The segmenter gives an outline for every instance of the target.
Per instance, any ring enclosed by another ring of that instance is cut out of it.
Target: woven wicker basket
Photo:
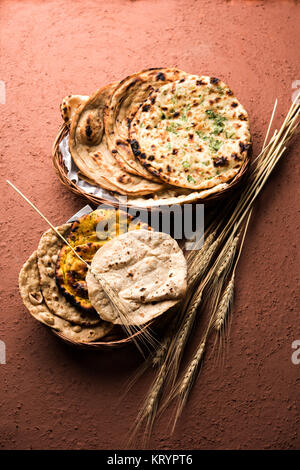
[[[152,335],[160,335],[161,333],[168,325],[172,316],[176,311],[177,305],[159,317],[149,322],[140,328],[137,332],[130,336],[126,335],[121,326],[114,326],[113,330],[100,341],[90,342],[84,342],[74,341],[68,338],[51,328],[47,327],[53,334],[69,345],[77,348],[89,350],[104,350],[108,351],[126,346],[135,342],[135,339],[141,346],[142,344],[138,337],[151,328]]]
[[[139,331],[132,336],[126,336],[120,327],[120,329],[114,329],[113,332],[106,337],[100,342],[95,342],[85,343],[72,341],[54,330],[52,330],[54,334],[67,343],[71,345],[85,349],[96,350],[112,350],[130,344],[142,334],[144,330],[149,328],[151,323],[151,328],[154,327],[158,332],[167,326],[169,319],[174,311],[172,308],[170,313],[165,314],[146,325]],[[61,183],[77,195],[85,198],[93,205],[105,204],[119,208],[119,202],[114,203],[110,200],[100,198],[96,196],[89,194],[84,191],[68,178],[67,173],[59,147],[60,143],[69,131],[68,127],[64,124],[60,129],[53,145],[52,154],[53,163]],[[250,152],[239,172],[232,181],[227,184],[226,188],[219,192],[211,195],[201,200],[202,203],[207,202],[211,203],[231,194],[239,185],[245,175],[248,168],[250,157]]]
[[[67,170],[64,164],[62,156],[59,148],[59,144],[68,133],[69,130],[66,124],[63,124],[60,129],[53,145],[52,152],[52,160],[60,181],[65,186],[75,194],[83,197],[94,205],[107,204],[119,207],[119,203],[87,193],[70,180],[67,175]],[[229,195],[240,183],[247,170],[249,163],[251,152],[250,150],[238,174],[220,191],[203,197],[199,197],[199,201],[203,203],[210,201],[218,200],[222,197]],[[186,201],[178,199],[178,204],[184,204]],[[162,199],[161,206],[168,204],[163,201]],[[193,202],[197,202],[194,199]],[[133,207],[132,203],[130,207]]]
[[[82,349],[91,350],[103,350],[110,351],[108,350],[118,349],[134,342],[136,338],[138,341],[138,336],[142,333],[145,328],[149,328],[147,324],[143,329],[131,336],[125,336],[121,328],[114,328],[113,332],[108,334],[102,341],[88,342],[90,343],[74,341],[66,337],[53,329],[51,329],[51,332],[66,343],[71,346]]]

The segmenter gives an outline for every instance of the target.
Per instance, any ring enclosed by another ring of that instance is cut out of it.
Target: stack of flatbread
[[[146,70],[101,88],[91,96],[70,95],[63,100],[61,107],[62,117],[70,128],[69,137],[69,146],[72,157],[84,177],[95,185],[139,202],[143,200],[161,200],[173,197],[185,198],[189,201],[212,193],[221,191],[237,175],[247,156],[251,145],[248,114],[227,85],[217,78],[205,76],[195,76],[173,68],[160,68]]]
[[[183,254],[176,241],[164,233],[153,232],[147,225],[122,211],[108,208],[95,210],[72,224],[65,224],[56,228],[68,243],[67,245],[51,228],[42,235],[37,249],[26,262],[20,272],[19,279],[20,292],[25,305],[33,317],[73,342],[86,343],[98,341],[111,332],[115,325],[143,325],[164,313],[179,302],[185,293],[187,272],[186,261]]]

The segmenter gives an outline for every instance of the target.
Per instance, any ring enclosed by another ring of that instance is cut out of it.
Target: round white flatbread
[[[167,234],[158,232],[151,232],[144,230],[140,230],[121,235],[108,242],[98,250],[94,257],[89,271],[86,277],[90,301],[102,319],[117,324],[140,325],[145,323],[160,315],[171,308],[183,297],[186,290],[187,266],[183,253],[175,240]],[[113,289],[125,310],[125,314],[122,318],[107,298],[97,278],[97,273]]]

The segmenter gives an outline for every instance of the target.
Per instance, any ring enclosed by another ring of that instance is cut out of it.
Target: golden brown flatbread
[[[37,251],[38,259],[38,267],[40,275],[40,281],[42,293],[48,308],[56,315],[68,321],[81,325],[96,325],[99,321],[99,317],[95,311],[81,311],[67,300],[58,287],[55,274],[57,261],[59,253],[63,245],[63,242],[52,229],[48,229],[42,236],[39,243]],[[56,228],[61,232],[61,234],[66,237],[71,227],[71,224],[65,224]]]
[[[113,326],[112,324],[102,321],[92,326],[85,326],[72,323],[55,315],[48,307],[44,299],[40,284],[39,273],[37,262],[37,252],[35,251],[25,263],[20,272],[19,277],[19,289],[24,304],[32,316],[40,322],[49,327],[61,333],[64,337],[77,342],[88,342],[100,340],[112,330]]]
[[[67,126],[69,127],[71,123],[73,117],[77,108],[84,103],[89,99],[89,96],[79,95],[69,95],[63,98],[60,108],[62,118]]]
[[[149,180],[159,182],[159,179],[154,175],[148,172],[145,168],[135,157],[132,151],[129,140],[129,127],[132,119],[140,106],[148,97],[150,92],[158,88],[167,83],[175,81],[187,76],[185,72],[172,68],[155,68],[141,71],[126,78],[119,83],[112,94],[105,112],[104,121],[108,147],[113,152],[120,166],[130,173],[141,176]]]
[[[81,258],[90,264],[96,252],[108,241],[115,237],[128,231],[139,229],[141,228],[148,229],[147,225],[138,220],[134,220],[132,216],[123,211],[118,210],[113,209],[98,209],[90,213],[83,216],[73,223],[72,227],[67,237],[67,240]],[[87,268],[86,264],[79,259],[68,245],[63,245],[59,253],[56,268],[56,281],[61,291],[69,302],[85,312],[89,311],[94,312],[94,309],[89,299],[86,281]]]
[[[116,85],[112,84],[99,90],[89,98],[89,100],[78,108],[72,120],[69,138],[69,146],[72,157],[81,172],[101,187],[105,189],[118,192],[124,195],[135,195],[152,194],[160,190],[164,184],[158,184],[130,174],[123,170],[119,165],[107,146],[106,137],[104,133],[103,114],[108,100]]]

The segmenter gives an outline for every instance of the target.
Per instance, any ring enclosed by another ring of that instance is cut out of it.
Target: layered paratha
[[[80,95],[69,95],[65,97],[64,97],[61,104],[60,109],[61,111],[61,115],[66,125],[69,127],[71,123],[73,117],[75,113],[76,109],[84,103],[88,101],[89,97],[90,96]]]
[[[37,252],[34,252],[25,263],[22,268],[19,275],[19,289],[24,304],[32,316],[40,322],[60,333],[65,337],[76,342],[89,342],[101,339],[109,333],[113,329],[113,324],[98,320],[97,325],[84,326],[84,325],[72,323],[54,314],[49,308],[44,299],[40,283]]]
[[[40,277],[41,290],[45,301],[50,311],[63,319],[80,325],[84,325],[88,326],[97,324],[100,319],[94,310],[90,311],[81,311],[75,306],[70,303],[62,293],[56,282],[56,265],[59,253],[64,243],[52,229],[48,229],[42,236],[39,243],[37,251],[38,259],[38,266]],[[57,228],[64,237],[68,237],[67,236],[72,224],[65,224]]]
[[[104,118],[107,143],[111,152],[113,152],[120,166],[130,173],[141,176],[150,180],[158,181],[154,174],[149,173],[141,163],[137,160],[132,152],[129,141],[129,127],[131,120],[139,107],[148,97],[151,91],[158,88],[167,83],[175,81],[187,76],[185,72],[172,68],[155,68],[142,71],[130,76],[121,81],[116,87],[109,101]]]
[[[77,109],[72,120],[70,131],[69,140],[70,151],[73,159],[80,170],[85,176],[103,188],[111,191],[115,191],[124,195],[141,195],[154,193],[162,188],[162,184],[152,182],[140,177],[129,174],[120,167],[113,154],[107,146],[104,130],[103,118],[104,110],[108,100],[116,85],[112,84],[99,90]]]
[[[189,76],[178,81],[166,84],[150,94],[149,98],[142,104],[131,122],[130,129],[131,148],[137,158],[146,169],[164,181],[175,186],[197,190],[207,189],[230,180],[238,173],[245,160],[251,145],[248,115],[229,87],[218,79],[205,76]]]
[[[106,243],[95,255],[86,278],[90,300],[102,319],[117,324],[140,325],[152,320],[171,308],[183,298],[186,290],[187,265],[182,251],[175,240],[169,235],[165,233],[147,231],[142,229],[126,233]],[[98,280],[99,275],[115,292],[124,308],[124,314],[122,318],[110,302],[103,306],[106,296]]]

